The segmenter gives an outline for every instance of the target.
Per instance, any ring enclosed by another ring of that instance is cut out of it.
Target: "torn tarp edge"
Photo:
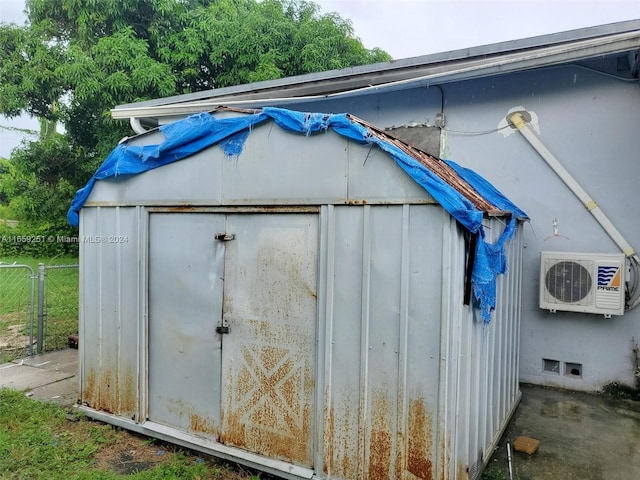
[[[494,245],[485,242],[482,224],[483,212],[477,209],[468,199],[413,157],[389,142],[374,134],[365,126],[343,114],[307,113],[272,107],[266,107],[251,114],[235,117],[219,119],[208,113],[195,114],[159,128],[166,138],[159,144],[141,146],[131,145],[127,142],[117,145],[86,185],[77,192],[68,212],[69,224],[77,226],[79,222],[79,211],[87,200],[96,181],[121,175],[139,174],[183,159],[204,149],[219,143],[228,156],[239,156],[252,127],[270,118],[283,129],[308,136],[313,133],[325,131],[330,128],[340,135],[362,144],[374,144],[390,155],[399,166],[421,186],[466,229],[473,233],[480,232],[482,239],[478,243],[473,276],[474,294],[480,302],[483,320],[488,321],[495,306],[495,287],[496,275],[506,271],[506,258],[504,252],[504,243],[512,237],[515,230],[515,218],[526,218],[526,214],[519,209],[481,176],[452,162],[446,161],[465,181],[488,201],[505,211],[512,212],[512,219],[499,241]]]

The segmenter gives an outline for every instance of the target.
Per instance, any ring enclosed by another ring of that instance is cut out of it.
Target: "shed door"
[[[224,243],[214,241],[214,235],[225,230],[224,215],[204,214],[174,214],[154,213],[150,215],[149,240],[149,299],[148,418],[153,421],[214,439],[218,438],[220,415],[220,392],[222,335],[216,333],[216,328],[220,321],[222,309],[222,283],[224,267]]]
[[[260,454],[308,467],[312,466],[312,433],[315,361],[318,223],[316,214],[239,214],[227,216],[227,232],[235,234],[235,240],[226,243],[223,319],[230,332],[223,339],[222,428],[220,441]]]
[[[200,435],[271,458],[275,458],[312,468],[312,426],[314,403],[318,215],[305,213],[249,214],[174,214],[154,213],[150,215],[149,252],[149,419],[188,432]],[[228,333],[216,333],[216,327],[228,327]]]

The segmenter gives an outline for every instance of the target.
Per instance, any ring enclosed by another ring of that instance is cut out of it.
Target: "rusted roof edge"
[[[482,196],[465,180],[460,177],[457,172],[441,159],[425,152],[409,142],[402,140],[390,133],[351,114],[347,114],[348,118],[364,127],[373,135],[397,147],[415,159],[465,197],[480,211],[491,216],[510,216],[512,213],[500,209],[488,201]]]

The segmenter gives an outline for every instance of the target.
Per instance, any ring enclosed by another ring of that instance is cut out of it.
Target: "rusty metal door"
[[[149,420],[212,439],[219,439],[220,410],[221,348],[222,335],[215,332],[221,321],[225,242],[215,240],[215,236],[225,230],[225,216],[217,214],[188,214],[152,213],[150,217],[149,236],[149,257],[148,394],[148,416]]]
[[[258,454],[311,468],[313,455],[312,428],[313,422],[317,289],[318,214],[272,214],[234,214],[227,217],[226,231],[236,236],[232,241],[226,242],[223,323],[230,331],[223,339],[222,366],[222,421],[220,439],[225,444],[242,448]]]

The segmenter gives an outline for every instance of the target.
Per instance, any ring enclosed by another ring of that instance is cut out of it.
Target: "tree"
[[[11,159],[0,164],[0,198],[18,218],[39,224],[48,223],[63,223],[70,200],[79,186],[83,185],[97,166],[78,157],[81,151],[72,149],[65,136],[54,132],[47,135],[37,141],[30,142],[13,152]]]
[[[61,138],[42,138],[19,149],[12,159],[23,181],[34,182],[27,191],[14,189],[17,181],[6,178],[4,195],[13,188],[13,195],[24,196],[40,190],[34,186],[78,188],[87,180],[96,163],[103,159],[120,139],[130,133],[128,125],[111,120],[109,109],[119,104],[307,73],[390,60],[389,55],[379,49],[367,50],[354,35],[351,23],[334,13],[321,15],[316,3],[299,0],[26,0],[28,22],[26,26],[0,25],[0,113],[12,118],[25,113],[64,125],[65,133]],[[34,193],[21,211],[33,211],[36,198]]]
[[[389,60],[389,56],[379,49],[367,50],[353,34],[351,23],[335,14],[320,15],[318,6],[312,2],[292,0],[75,0],[27,0],[28,26],[6,26],[0,27],[0,112],[10,117],[26,112],[36,116],[61,121],[65,126],[71,145],[85,148],[87,152],[103,156],[128,132],[128,127],[110,119],[108,110],[118,104],[294,75]]]

